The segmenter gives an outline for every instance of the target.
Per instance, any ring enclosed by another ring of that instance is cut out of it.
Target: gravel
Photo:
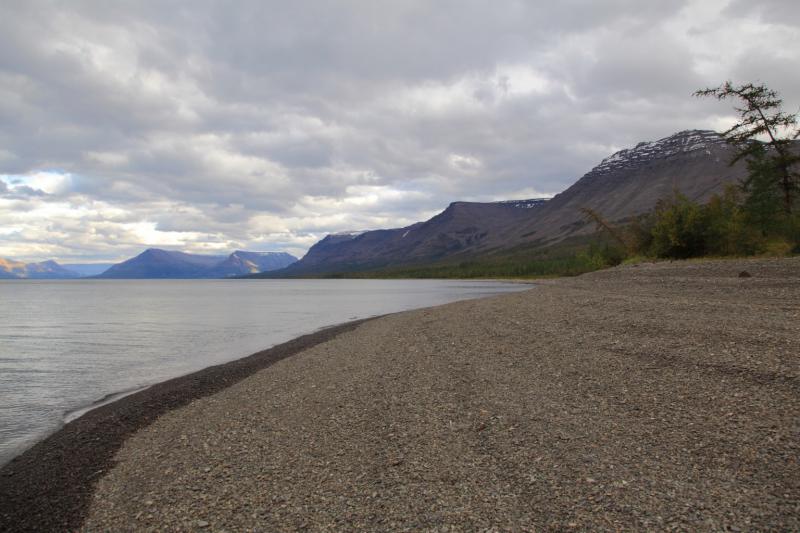
[[[357,326],[362,321],[354,321],[300,337],[247,357],[163,382],[109,404],[97,408],[67,424],[61,429],[0,468],[0,532],[74,531],[80,527],[86,516],[95,484],[104,472],[113,466],[115,454],[127,438],[140,428],[148,425],[163,413],[187,404],[193,400],[215,393],[274,363]],[[145,505],[154,505],[153,500],[145,500]]]
[[[530,291],[391,315],[370,321],[276,363],[227,388],[170,411],[131,435],[117,452],[116,463],[97,482],[83,529],[87,531],[280,531],[367,530],[371,531],[684,530],[800,530],[800,257],[791,259],[644,264],[542,283]]]

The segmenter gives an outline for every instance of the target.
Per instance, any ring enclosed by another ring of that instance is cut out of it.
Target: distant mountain
[[[51,260],[37,263],[28,263],[7,259],[0,258],[0,279],[69,279],[79,277],[79,274],[63,267],[56,262]]]
[[[95,276],[105,271],[115,264],[113,263],[81,263],[77,264],[71,263],[64,263],[63,267],[76,273],[82,277],[86,277]]]
[[[225,256],[211,256],[190,254],[181,252],[150,248],[137,256],[115,265],[96,277],[101,278],[134,279],[165,278],[191,278],[206,277],[205,273],[224,260]]]
[[[287,266],[296,260],[295,256],[281,252],[254,252],[236,251],[228,256],[218,255],[202,255],[151,248],[133,258],[112,266],[107,270],[95,277],[105,279],[175,279],[218,278],[262,272]]]
[[[220,278],[250,274],[276,270],[284,268],[297,261],[297,258],[290,254],[283,252],[257,252],[235,251],[223,261],[217,264],[210,272],[210,276]]]
[[[712,131],[691,130],[681,132],[657,141],[640,143],[633,148],[622,150],[605,159],[565,191],[546,201],[541,199],[488,203],[454,202],[434,218],[404,228],[329,235],[313,245],[302,259],[284,270],[266,275],[291,276],[356,271],[474,257],[521,247],[545,247],[570,237],[595,232],[595,226],[586,221],[579,208],[590,207],[612,222],[621,223],[652,209],[659,199],[667,198],[675,188],[696,202],[705,202],[712,194],[721,192],[726,184],[739,182],[747,173],[743,162],[730,166],[734,150],[721,135]]]

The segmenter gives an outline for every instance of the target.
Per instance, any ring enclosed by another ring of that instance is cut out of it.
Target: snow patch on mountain
[[[538,198],[534,199],[510,200],[497,201],[496,204],[501,204],[506,205],[510,207],[522,209],[529,209],[534,208],[540,206],[545,203],[549,199],[545,198]]]
[[[655,159],[664,159],[678,154],[704,151],[706,155],[711,155],[710,147],[727,144],[725,138],[718,133],[710,130],[686,130],[656,141],[639,143],[633,148],[621,150],[606,158],[589,173],[592,174],[601,174],[624,168],[628,168]]]

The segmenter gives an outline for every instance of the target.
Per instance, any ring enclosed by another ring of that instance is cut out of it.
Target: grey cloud
[[[45,192],[39,189],[24,185],[15,186],[12,192],[15,196],[21,197],[30,196],[46,196]]]
[[[750,42],[738,56],[706,48],[717,27],[798,25],[798,9],[793,2],[770,1],[765,9],[735,0],[701,31],[680,28],[675,21],[695,9],[691,2],[662,2],[573,0],[550,5],[540,2],[428,1],[308,3],[246,1],[120,2],[82,1],[69,2],[6,2],[0,8],[0,173],[19,175],[52,168],[73,174],[71,189],[39,201],[104,206],[100,219],[86,219],[100,237],[126,251],[135,246],[135,222],[154,223],[159,231],[183,235],[189,245],[288,245],[297,250],[326,229],[335,230],[414,221],[458,199],[501,198],[519,191],[559,192],[614,149],[664,136],[680,129],[710,126],[727,108],[690,97],[692,90],[731,78],[764,79],[788,96],[799,92],[795,53],[773,54],[769,44]],[[115,246],[65,225],[82,247],[109,255]],[[710,57],[728,65],[722,80],[702,69]],[[375,192],[378,202],[352,202],[354,195],[365,195]],[[256,227],[265,214],[286,223]],[[540,78],[541,87],[526,87],[526,75]],[[513,68],[529,68],[532,74],[514,74]]]
[[[800,9],[796,1],[792,0],[762,0],[758,2],[754,2],[745,0],[733,0],[725,10],[727,14],[738,17],[755,19],[773,24],[796,26],[800,25]]]

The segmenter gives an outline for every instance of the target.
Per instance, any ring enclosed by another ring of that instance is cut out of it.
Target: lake
[[[525,289],[530,286],[509,283],[436,280],[90,280],[44,281],[15,280],[0,282],[0,465],[97,403],[218,363],[230,361],[334,324],[367,317]]]

